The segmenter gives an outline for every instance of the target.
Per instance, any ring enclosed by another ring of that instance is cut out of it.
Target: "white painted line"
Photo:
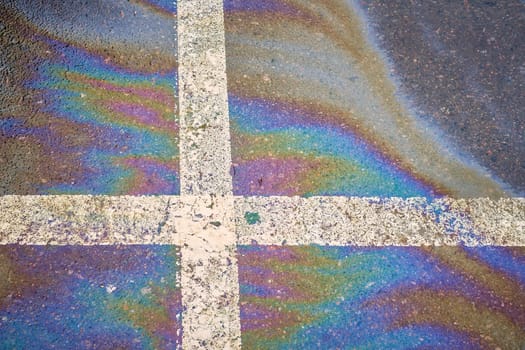
[[[197,257],[207,253],[209,247],[227,247],[237,244],[274,244],[369,245],[373,246],[390,245],[408,246],[415,245],[455,245],[459,244],[478,245],[525,246],[525,198],[487,199],[442,199],[429,202],[424,198],[388,199],[345,197],[230,197],[202,196],[92,196],[88,195],[34,196],[0,196],[0,244],[78,244],[83,245],[106,244],[191,244]],[[237,241],[230,233],[235,230],[238,235]]]
[[[235,229],[232,217],[233,209],[233,197],[198,196],[194,198],[191,221],[177,221],[177,229],[181,236],[181,277],[183,312],[182,320],[183,328],[183,349],[240,349],[240,321],[238,276],[236,254]]]
[[[221,195],[232,195],[232,182],[230,173],[231,161],[229,118],[228,110],[222,0],[179,0],[178,7],[179,109],[180,113],[180,148],[181,194],[200,195],[216,194]]]
[[[176,244],[178,239],[173,233],[174,227],[172,223],[173,216],[184,216],[179,212],[181,205],[179,197],[169,196],[158,196],[152,197],[140,196],[100,196],[78,195],[40,196],[25,196],[9,195],[0,197],[0,244],[69,245],[130,244]]]
[[[230,173],[231,157],[227,95],[223,11],[223,0],[178,0],[179,107],[181,124],[180,131],[180,161],[181,195],[188,198],[194,196],[193,218],[184,225],[180,220],[177,229],[181,238],[181,277],[183,312],[183,349],[240,349],[240,320],[238,275],[236,259],[236,240],[233,213],[232,179]]]
[[[373,198],[319,197],[302,198],[298,197],[236,197],[235,204],[236,227],[239,244],[288,245],[306,245],[311,244],[332,245],[382,246],[386,245],[409,246],[434,245],[434,246],[463,244],[470,246],[488,245],[519,246],[525,245],[525,200],[521,198],[495,200],[485,199],[457,199],[445,198],[429,202],[424,198],[389,198],[385,199]]]

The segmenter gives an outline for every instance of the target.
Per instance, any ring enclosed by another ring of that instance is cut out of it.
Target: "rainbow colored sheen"
[[[0,291],[0,349],[48,349],[52,348],[71,349],[174,349],[181,347],[181,296],[177,281],[179,270],[179,252],[175,246],[28,246],[13,245],[0,247],[1,274]]]
[[[308,246],[294,247],[272,246],[240,246],[238,249],[242,342],[245,349],[315,349],[321,347],[325,349],[357,348],[361,349],[460,348],[464,349],[521,348],[525,345],[525,294],[524,290],[525,252],[522,248],[490,247],[438,247],[428,248],[406,247],[330,247]]]
[[[245,99],[230,95],[230,120],[232,132],[232,145],[235,170],[234,183],[237,195],[306,195],[399,196],[403,197],[424,196],[431,196],[433,192],[430,186],[426,186],[390,162],[376,149],[367,144],[351,130],[336,124],[336,120],[322,120],[313,113],[306,110],[299,110],[278,102],[268,103],[262,100]]]
[[[234,193],[238,195],[298,195],[305,196],[326,195],[398,197],[423,196],[433,198],[444,196],[473,197],[481,196],[498,197],[512,195],[512,189],[455,147],[432,122],[418,117],[410,107],[410,96],[404,96],[395,82],[403,77],[395,76],[386,56],[377,46],[367,27],[367,18],[357,2],[281,0],[226,0],[224,4],[229,106],[231,127]]]
[[[174,118],[173,82],[176,77],[176,71],[154,74],[131,72],[107,64],[103,60],[81,50],[54,42],[53,46],[59,50],[62,62],[49,62],[41,68],[40,78],[31,86],[42,91],[42,98],[51,102],[42,110],[56,118],[62,118],[79,124],[86,128],[98,130],[97,136],[77,149],[71,149],[67,151],[82,153],[82,163],[93,176],[87,176],[79,183],[55,185],[45,189],[46,193],[90,193],[101,194],[114,193],[137,194],[171,194],[178,193],[178,124]]]
[[[15,87],[12,105],[1,111],[0,120],[3,156],[8,162],[5,178],[12,179],[0,182],[0,192],[12,194],[72,194],[147,195],[179,193],[179,165],[177,99],[176,22],[176,1],[91,2],[73,1],[58,8],[47,2],[35,7],[30,1],[18,0],[0,7],[5,20],[6,32],[17,37],[19,44],[10,55],[21,62],[31,62],[25,67],[20,63],[8,77]]]

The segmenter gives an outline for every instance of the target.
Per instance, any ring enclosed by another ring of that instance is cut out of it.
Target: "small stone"
[[[107,293],[110,294],[114,292],[117,289],[114,285],[110,284],[105,287]]]

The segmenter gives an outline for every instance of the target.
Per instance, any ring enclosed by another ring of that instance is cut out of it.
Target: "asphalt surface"
[[[170,1],[71,2],[14,0],[0,3],[0,196],[37,194],[182,195],[174,197],[80,197],[73,208],[64,201],[0,197],[7,217],[28,222],[13,230],[18,235],[0,249],[0,349],[174,349],[186,344],[201,348],[220,348],[240,342],[245,349],[439,348],[456,349],[522,349],[525,345],[525,252],[523,247],[480,246],[484,237],[512,226],[512,238],[523,236],[523,202],[487,201],[485,215],[476,202],[462,202],[461,197],[513,197],[525,194],[524,44],[525,4],[514,1],[368,1],[224,0],[225,58],[215,46],[222,36],[212,18],[222,12],[200,1],[186,2],[185,19],[177,19],[177,7]],[[203,77],[184,76],[186,151],[192,155],[179,155],[178,70],[202,73]],[[440,232],[435,242],[459,239],[453,246],[406,246],[415,236],[430,227]],[[329,246],[328,232],[336,242],[345,242],[345,230],[375,238],[366,246]],[[185,70],[178,66],[177,20],[200,27],[185,32]],[[226,60],[229,125],[220,124],[225,80],[214,75]],[[308,209],[297,196],[376,196],[358,203],[312,197]],[[186,188],[181,189],[180,159],[194,159],[196,164],[186,164]],[[0,215],[0,238],[12,237],[9,221]],[[25,245],[37,236],[67,245]],[[243,198],[235,204],[230,192],[237,196],[286,196],[289,202],[273,198]],[[317,237],[326,239],[322,245],[289,245],[287,241],[319,243]],[[228,126],[231,136],[231,165],[222,158],[230,149]],[[389,197],[426,197],[411,202]],[[491,214],[502,227],[491,229]],[[216,94],[208,100],[201,96],[204,90]],[[392,238],[397,246],[378,247]],[[461,198],[457,201],[439,200],[445,196]]]
[[[132,2],[120,1],[111,3],[75,1],[64,3],[57,1],[4,1],[0,6],[2,22],[1,35],[2,88],[0,96],[1,127],[0,142],[0,163],[3,169],[0,184],[0,194],[177,194],[179,190],[178,169],[178,126],[176,109],[177,103],[176,22],[173,16],[175,9],[171,2]]]
[[[521,2],[467,1],[463,2],[379,1],[309,3],[300,1],[245,1],[227,0],[225,5],[226,49],[234,172],[233,176],[235,193],[245,195],[302,195],[409,196],[499,197],[523,195],[525,158],[523,94],[524,75],[523,56],[524,8]]]
[[[376,40],[391,61],[392,67],[390,73],[399,83],[404,93],[408,95],[418,116],[438,126],[443,135],[466,154],[474,158],[496,176],[509,184],[519,194],[523,195],[525,188],[525,131],[524,104],[525,70],[523,36],[525,29],[525,9],[521,1],[462,1],[444,3],[439,1],[416,2],[382,1],[360,1],[369,20]]]

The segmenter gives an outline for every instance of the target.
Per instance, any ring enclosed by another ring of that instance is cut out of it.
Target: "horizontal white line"
[[[493,200],[481,198],[471,199],[458,199],[446,198],[428,201],[424,198],[390,198],[330,197],[237,197],[235,201],[236,230],[239,244],[249,244],[253,243],[269,245],[279,244],[298,245],[316,244],[325,245],[343,245],[376,246],[392,245],[407,246],[434,245],[500,245],[509,246],[525,244],[525,199],[519,198]]]
[[[73,195],[49,196],[18,196],[10,195],[0,197],[0,212],[2,216],[0,223],[0,243],[5,244],[11,243],[28,244],[77,244],[81,245],[104,244],[177,244],[174,234],[173,217],[184,215],[179,212],[182,205],[182,199],[178,197],[161,196],[153,197]]]
[[[186,239],[186,229],[198,222],[204,230],[221,230],[229,216],[224,213],[233,210],[238,244],[274,244],[369,245],[373,246],[392,245],[492,245],[525,246],[525,198],[512,198],[495,200],[485,199],[455,199],[447,198],[431,201],[420,198],[402,199],[398,198],[294,197],[234,197],[234,210],[227,197],[203,196],[96,196],[84,195],[42,196],[23,196],[9,195],[0,197],[0,244],[75,244],[84,245],[107,244],[178,244]],[[225,245],[234,244],[230,239],[226,239]]]
[[[192,238],[192,233],[202,229],[210,238],[206,244],[235,245],[235,238],[226,242],[211,237],[221,237],[214,231],[221,231],[227,220],[223,211],[233,212],[232,204],[225,204],[232,202],[231,198],[211,196],[117,196],[68,195],[46,196],[23,196],[9,195],[0,197],[0,244],[69,245],[144,244],[180,244]]]

